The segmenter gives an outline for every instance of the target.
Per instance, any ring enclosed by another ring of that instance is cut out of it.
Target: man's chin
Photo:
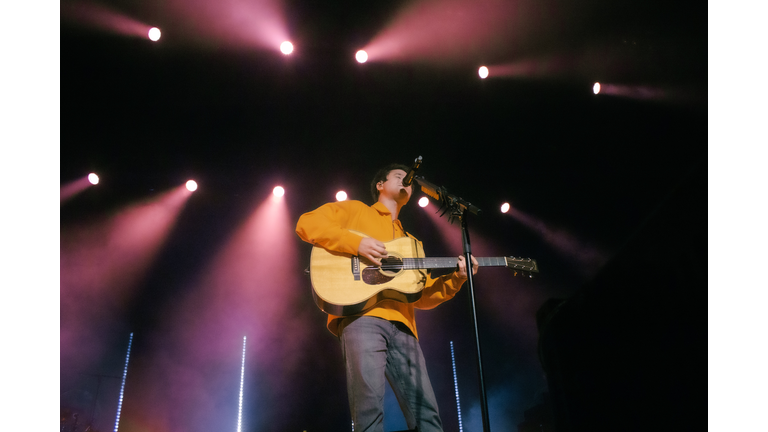
[[[408,192],[405,188],[402,188],[400,191],[399,195],[398,200],[403,200],[403,203],[407,202],[410,198],[411,195]]]

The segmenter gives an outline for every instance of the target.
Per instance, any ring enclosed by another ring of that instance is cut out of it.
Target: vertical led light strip
[[[118,431],[122,402],[123,402],[124,390],[126,379],[129,360],[133,336],[133,333],[130,333],[129,343],[125,361],[121,387],[119,397],[116,419],[115,427],[114,428],[114,432]]]
[[[454,351],[453,341],[450,341],[451,352],[452,364],[454,380],[454,384],[458,415],[459,431],[463,432],[463,428],[462,421],[460,405],[458,384]]]
[[[245,357],[246,347],[246,338],[244,335],[242,356],[241,373],[240,389],[239,398],[239,404],[238,421],[237,432],[241,432],[242,407],[243,394],[244,372]]]

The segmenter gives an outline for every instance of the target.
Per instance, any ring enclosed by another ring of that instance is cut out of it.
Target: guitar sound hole
[[[366,267],[362,272],[362,276],[363,282],[369,285],[378,285],[387,283],[396,277],[403,270],[403,262],[401,258],[390,256],[381,260],[382,264],[381,267]]]
[[[403,266],[403,262],[401,258],[393,256],[390,256],[381,260],[382,264],[380,268],[383,273],[389,276],[394,276],[402,270]]]

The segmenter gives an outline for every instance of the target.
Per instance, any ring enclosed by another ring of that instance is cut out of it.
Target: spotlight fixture
[[[423,208],[426,207],[429,203],[429,201],[427,197],[423,197],[419,199],[418,204],[419,206]]]
[[[503,203],[501,207],[501,211],[502,213],[506,213],[508,212],[510,208],[510,204],[508,203]]]
[[[339,191],[338,193],[337,191],[336,197],[337,201],[345,201],[347,198],[347,193],[344,191]]]
[[[273,190],[273,195],[276,197],[280,197],[284,196],[285,192],[284,188],[280,186],[276,186]]]
[[[157,27],[153,27],[149,29],[148,33],[148,37],[151,41],[155,41],[155,42],[159,40],[161,36],[161,31]]]
[[[193,191],[197,190],[198,186],[196,182],[194,180],[190,180],[186,182],[186,187],[189,191],[193,192]]]
[[[596,82],[593,86],[593,93],[595,94],[599,94],[600,90],[601,90],[601,86],[599,82]]]
[[[355,55],[356,60],[360,63],[364,63],[368,60],[368,56],[367,52],[363,50],[359,50]]]
[[[284,41],[280,46],[280,50],[284,55],[288,55],[292,53],[294,49],[294,48],[293,44],[289,41]]]
[[[487,67],[485,66],[481,66],[478,70],[478,74],[482,80],[488,77],[489,75],[489,71]]]
[[[91,184],[95,185],[99,183],[99,179],[98,175],[94,173],[90,173],[88,176],[88,179]]]

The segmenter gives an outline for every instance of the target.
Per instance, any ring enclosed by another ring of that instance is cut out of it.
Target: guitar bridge
[[[356,282],[361,280],[360,269],[360,258],[357,256],[353,256],[351,260],[351,271],[352,269],[353,278]]]

